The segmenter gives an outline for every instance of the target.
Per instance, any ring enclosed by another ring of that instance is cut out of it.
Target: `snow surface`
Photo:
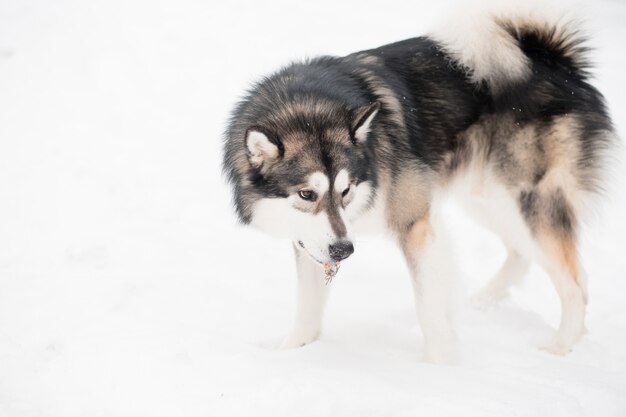
[[[1,0],[0,5],[0,417],[151,416],[626,416],[626,220],[622,175],[599,220],[585,233],[584,258],[590,277],[589,332],[568,357],[554,357],[536,348],[553,334],[559,318],[558,300],[546,276],[537,268],[501,307],[482,312],[469,307],[468,296],[483,284],[505,258],[498,240],[477,227],[452,205],[446,208],[459,266],[458,329],[461,358],[458,366],[435,366],[419,362],[422,347],[407,272],[392,242],[376,239],[359,239],[356,252],[337,275],[320,341],[290,352],[274,350],[291,325],[295,299],[295,268],[289,242],[277,241],[237,224],[230,206],[230,194],[220,174],[221,136],[231,106],[250,82],[290,60],[318,54],[343,54],[424,33],[454,3],[412,1],[294,2],[135,1]],[[606,95],[620,133],[626,137],[626,84],[623,80],[626,3],[597,0],[578,13],[588,19],[594,36],[597,85]]]

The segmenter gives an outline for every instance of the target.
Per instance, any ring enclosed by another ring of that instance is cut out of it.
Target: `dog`
[[[282,343],[283,348],[299,347],[318,339],[326,296],[338,264],[354,252],[353,238],[364,231],[389,233],[401,248],[411,274],[419,321],[424,337],[424,357],[429,362],[449,362],[454,356],[455,335],[451,324],[445,236],[438,228],[442,195],[453,193],[479,222],[500,236],[508,252],[507,260],[482,293],[483,298],[499,298],[536,262],[548,273],[560,297],[562,316],[555,338],[544,349],[560,356],[568,353],[583,333],[587,299],[586,278],[578,252],[581,223],[589,203],[601,193],[607,156],[615,143],[615,134],[602,94],[589,83],[588,50],[576,24],[538,18],[488,16],[473,31],[454,35],[439,32],[340,57],[325,56],[290,64],[255,84],[233,111],[225,136],[223,168],[233,191],[235,209],[241,222],[293,241],[298,275],[298,301],[294,328]]]

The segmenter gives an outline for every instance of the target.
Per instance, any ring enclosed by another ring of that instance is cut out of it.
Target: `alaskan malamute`
[[[454,190],[460,193],[471,214],[501,237],[509,256],[482,296],[498,298],[505,294],[509,285],[523,276],[533,260],[543,267],[552,279],[562,304],[562,317],[556,337],[545,349],[559,355],[569,352],[583,332],[587,298],[586,279],[577,253],[582,208],[602,188],[601,172],[614,140],[612,125],[601,94],[588,81],[586,49],[575,25],[538,19],[488,17],[475,32],[452,36],[437,34],[410,39],[341,57],[325,56],[289,65],[256,84],[234,110],[225,139],[224,169],[233,187],[235,208],[242,222],[293,241],[298,273],[298,302],[295,326],[282,345],[285,349],[313,342],[319,335],[326,294],[338,264],[354,252],[353,239],[363,229],[383,230],[391,234],[403,252],[413,280],[418,315],[425,339],[424,354],[427,361],[447,361],[453,354],[453,332],[450,324],[445,249],[437,224],[439,195]]]

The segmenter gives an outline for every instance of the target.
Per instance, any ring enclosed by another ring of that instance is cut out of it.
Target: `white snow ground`
[[[602,217],[585,235],[584,258],[590,277],[589,333],[568,357],[554,357],[536,348],[553,333],[559,314],[558,300],[545,275],[536,268],[505,305],[485,312],[468,307],[467,298],[495,271],[505,255],[497,240],[472,224],[452,205],[447,215],[455,241],[462,290],[459,295],[458,330],[462,355],[458,366],[436,366],[420,363],[422,343],[414,312],[407,273],[391,241],[369,239],[357,241],[357,251],[337,276],[321,340],[296,351],[273,350],[292,323],[295,277],[290,245],[237,225],[231,210],[229,193],[220,175],[221,135],[229,109],[250,81],[290,60],[316,54],[343,54],[423,33],[441,18],[446,3],[388,1],[340,3],[328,0],[312,2],[110,1],[0,1],[0,417],[141,416],[626,416],[626,229],[624,192],[618,186]],[[597,48],[597,86],[605,93],[621,135],[626,137],[625,39],[626,3],[598,0],[579,13],[589,19]]]

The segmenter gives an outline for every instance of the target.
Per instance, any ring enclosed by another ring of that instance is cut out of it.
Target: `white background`
[[[559,317],[559,303],[547,277],[537,268],[501,307],[484,312],[469,307],[468,298],[502,263],[505,253],[496,239],[470,222],[453,205],[445,209],[459,268],[458,320],[461,360],[455,367],[420,364],[422,341],[414,311],[408,275],[392,241],[362,238],[336,278],[321,340],[299,350],[275,351],[291,324],[295,298],[295,272],[289,242],[276,241],[237,224],[220,170],[222,133],[231,107],[252,81],[291,60],[319,54],[343,54],[422,34],[441,19],[450,3],[410,1],[299,2],[121,1],[0,1],[0,417],[61,416],[546,416],[626,416],[626,207],[619,168],[614,189],[600,217],[584,234],[583,257],[590,276],[589,332],[568,357],[555,357],[536,349],[551,336]],[[605,93],[619,133],[626,133],[625,65],[626,5],[617,1],[596,1],[583,8],[565,6],[588,19],[596,50],[595,84]]]

